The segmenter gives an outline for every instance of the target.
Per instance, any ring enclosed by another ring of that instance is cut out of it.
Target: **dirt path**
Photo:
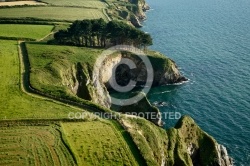
[[[43,37],[43,38],[35,40],[37,41],[41,41],[48,37],[49,36],[55,33],[56,32],[50,32],[50,33]]]

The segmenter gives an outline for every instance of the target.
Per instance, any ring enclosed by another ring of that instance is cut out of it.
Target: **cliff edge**
[[[138,147],[142,155],[146,159],[147,165],[154,166],[193,166],[202,166],[200,165],[209,166],[232,166],[234,161],[228,156],[227,151],[225,147],[217,143],[215,139],[214,139],[200,128],[194,121],[191,117],[187,116],[183,116],[178,122],[175,127],[165,130],[156,126],[152,123],[142,118],[129,115],[125,115],[119,121],[130,134]]]

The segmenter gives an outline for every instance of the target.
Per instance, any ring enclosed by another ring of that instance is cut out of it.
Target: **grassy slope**
[[[94,122],[74,123],[63,123],[62,125],[67,141],[72,148],[73,152],[77,155],[78,164],[86,166],[91,165],[129,165],[133,166],[138,164],[133,156],[124,139],[110,122],[92,121]]]
[[[46,19],[51,20],[49,19],[62,20],[66,20],[73,21],[79,19],[79,20],[86,19],[95,19],[102,18],[106,20],[107,20],[107,18],[103,13],[102,9],[94,9],[67,7],[22,7],[20,8],[6,8],[0,9],[0,18],[2,17],[7,18],[5,17],[12,18],[21,18],[30,17],[35,18]]]
[[[186,146],[193,144],[194,147],[199,148],[199,158],[200,162],[204,165],[210,165],[214,162],[216,158],[218,158],[217,154],[216,145],[217,144],[216,140],[209,135],[200,128],[194,121],[191,117],[187,116],[183,116],[178,122],[175,127],[179,132],[181,134],[179,134],[182,138]]]
[[[53,26],[51,25],[24,25],[20,24],[16,25],[12,24],[0,24],[0,37],[9,37],[24,38],[39,39],[45,36],[49,33],[50,33],[53,28]]]
[[[32,118],[67,118],[69,112],[73,112],[78,111],[64,105],[57,104],[43,99],[39,99],[28,95],[20,91],[19,72],[19,63],[17,47],[17,41],[12,41],[0,40],[1,45],[0,58],[1,59],[0,64],[0,78],[1,82],[0,87],[0,119],[9,119]]]
[[[100,55],[103,49],[96,49],[84,48],[65,46],[60,46],[44,45],[32,43],[33,44],[26,44],[31,67],[30,81],[32,86],[37,89],[43,92],[51,94],[62,97],[66,97],[72,95],[71,87],[70,85],[74,84],[73,80],[71,80],[72,73],[75,73],[75,66],[77,62],[87,65],[88,63],[91,69],[98,55]]]
[[[198,151],[197,157],[201,165],[212,165],[213,162],[214,164],[217,157],[218,159],[216,148],[216,141],[199,127],[194,121],[191,117],[187,116],[182,117],[178,122],[175,127],[167,130],[167,131],[156,126],[150,122],[144,119],[128,116],[122,116],[119,123],[123,124],[132,137],[135,143],[138,147],[142,155],[145,159],[148,165],[153,166],[161,165],[162,162],[169,166],[188,166],[192,165],[192,160],[190,156],[187,151],[187,147],[192,144]]]
[[[152,123],[142,118],[134,118],[123,116],[120,121],[121,124],[126,127],[126,129],[130,134],[132,136],[133,140],[140,150],[141,154],[144,158],[146,161],[147,165],[154,166],[161,165],[163,156],[166,156],[166,147],[168,142],[168,138],[166,133],[164,129],[158,127]]]
[[[67,166],[76,165],[70,153],[65,146],[61,140],[59,131],[54,127],[56,126],[22,126],[0,127],[1,136],[0,134],[0,165],[63,165]]]

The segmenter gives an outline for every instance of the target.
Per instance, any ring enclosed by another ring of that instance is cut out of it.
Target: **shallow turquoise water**
[[[250,0],[200,0],[146,0],[152,8],[147,14],[148,19],[144,23],[143,30],[150,33],[154,40],[154,44],[152,48],[165,54],[176,61],[184,75],[190,79],[188,83],[176,86],[165,86],[152,89],[149,95],[151,102],[160,101],[166,101],[168,106],[160,107],[162,112],[171,111],[175,111],[192,116],[199,125],[219,142],[227,147],[229,153],[235,160],[235,165],[250,165],[250,78]],[[167,129],[175,124],[176,120],[165,120]]]

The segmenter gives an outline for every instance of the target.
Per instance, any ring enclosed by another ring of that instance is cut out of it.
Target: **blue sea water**
[[[152,89],[148,95],[151,102],[165,101],[167,105],[159,108],[163,112],[175,111],[183,114],[187,114],[194,118],[200,127],[215,138],[218,142],[226,146],[230,155],[235,159],[235,165],[250,165],[250,0],[150,0],[146,0],[152,9],[147,12],[147,18],[142,29],[152,35],[155,44],[151,48],[165,54],[176,62],[182,72],[190,81],[182,85],[157,87]],[[165,119],[165,128],[171,127],[175,124],[176,120]]]

